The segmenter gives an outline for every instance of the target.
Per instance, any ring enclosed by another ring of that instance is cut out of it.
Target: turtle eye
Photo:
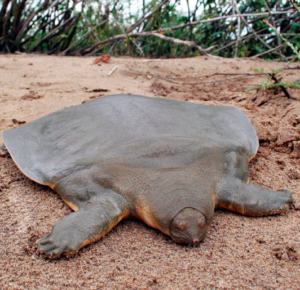
[[[201,219],[197,221],[199,227],[202,228],[205,224],[205,220],[203,219]]]
[[[177,228],[179,228],[181,230],[185,230],[187,226],[187,224],[186,223],[182,221],[178,221],[176,224]]]

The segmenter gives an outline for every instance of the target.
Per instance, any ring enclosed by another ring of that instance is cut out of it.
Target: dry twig
[[[60,55],[64,55],[71,49],[79,43],[84,39],[88,37],[98,28],[102,26],[106,23],[108,22],[108,18],[104,20],[89,31],[84,34],[81,38],[73,43],[66,49],[60,53]]]
[[[259,57],[263,55],[267,54],[271,52],[279,49],[284,47],[285,44],[282,44],[278,46],[269,50],[258,54],[250,57],[251,58],[255,57]]]
[[[115,66],[108,74],[109,77],[111,75],[115,72],[116,68],[117,70],[119,66]]]
[[[142,56],[146,56],[145,55],[141,47],[137,44],[135,40],[132,40],[132,42],[140,52]],[[114,18],[113,20],[115,21],[122,30],[124,34],[128,35],[128,33],[125,29],[121,24],[121,23],[118,22],[120,21],[116,21],[118,20]]]
[[[269,16],[271,20],[272,25],[275,26],[276,24],[275,20],[272,14],[268,4],[266,0],[263,0],[264,3],[269,13]],[[279,36],[277,35],[276,34],[278,44],[277,49],[281,44],[281,40]],[[280,48],[279,51],[281,54]]]
[[[238,57],[237,56],[239,45],[239,43],[241,39],[240,35],[241,29],[241,20],[239,16],[238,19],[238,33],[236,43],[234,58]],[[232,0],[233,11],[235,10],[237,13],[238,9],[238,8],[236,0]]]
[[[291,5],[293,6],[296,11],[300,12],[300,8],[295,4],[293,0],[290,0]]]
[[[280,87],[285,95],[286,95],[286,96],[289,100],[291,97],[289,93],[286,88],[282,85],[280,85]],[[271,79],[275,81],[275,83],[280,83],[280,81],[276,78],[275,73],[269,73],[269,74],[271,78]]]
[[[169,0],[165,0],[161,2],[154,10],[149,13],[144,14],[141,18],[126,31],[128,33],[132,32],[135,28],[139,27],[145,20],[149,18],[156,12],[164,5],[168,2],[169,2]]]
[[[213,55],[214,54],[227,48],[235,44],[236,42],[236,40],[235,40],[231,42],[221,47],[220,47],[213,51]],[[241,37],[240,40],[245,40],[245,39],[254,37],[256,36],[252,33],[250,33],[245,36]],[[258,33],[262,32],[268,29],[268,27],[266,27],[260,30],[256,31]],[[282,19],[281,19],[276,22],[280,22],[284,20]],[[266,36],[264,35],[259,35],[262,36]]]
[[[113,37],[111,37],[103,41],[97,43],[88,49],[89,51],[93,51],[94,49],[100,45],[101,45],[114,41],[122,40],[126,38],[152,36],[160,38],[164,40],[172,42],[181,45],[186,45],[188,46],[196,49],[201,53],[208,56],[213,56],[209,54],[208,54],[205,49],[195,43],[196,42],[191,41],[187,41],[179,39],[166,36],[155,32],[145,31],[146,32],[141,32],[117,35]]]
[[[264,12],[260,13],[253,13],[235,14],[229,15],[211,18],[203,20],[190,22],[190,23],[183,24],[171,27],[164,28],[153,31],[154,32],[160,32],[174,30],[184,28],[188,26],[193,26],[204,23],[212,22],[224,19],[239,17],[248,17],[265,16],[269,15],[269,12]],[[281,11],[271,12],[272,15],[283,14],[293,13],[295,11],[291,10],[287,10],[289,11]]]
[[[131,32],[147,19],[155,12],[163,6],[168,0],[165,0],[149,14],[144,15],[137,23],[130,27],[127,31],[127,33],[117,35],[98,42],[85,49],[84,52],[85,54],[89,55],[93,54],[94,49],[101,45],[112,42],[116,43],[118,41],[122,40],[126,38],[135,37],[152,36],[156,37],[182,45],[186,45],[195,48],[200,52],[205,55],[213,56],[212,54],[208,54],[206,50],[192,41],[187,41],[166,36],[160,33],[173,30],[180,29],[190,26],[194,26],[203,23],[211,22],[220,20],[225,19],[237,17],[238,19],[242,18],[246,21],[244,17],[251,17],[272,15],[279,14],[286,14],[294,12],[293,10],[283,11],[270,12],[260,13],[249,13],[241,14],[241,13],[211,18],[203,20],[190,22],[184,24],[171,27],[163,28],[151,31],[135,32]],[[253,29],[252,30],[257,38],[264,42],[264,44],[268,46],[269,49],[273,49],[261,39]],[[239,41],[245,38],[240,37]],[[236,43],[236,41],[233,42]]]
[[[41,11],[45,10],[45,11],[51,8],[59,2],[59,0],[54,1],[54,2],[52,5],[48,6],[48,4],[50,0],[47,0],[35,10],[31,12],[31,13],[23,24],[21,29],[19,31],[16,38],[16,42],[19,43],[21,40],[25,32],[29,25],[29,24],[36,15]]]
[[[241,16],[241,18],[245,24],[256,37],[257,37],[259,41],[265,45],[268,49],[272,49],[272,47],[267,44],[257,33],[249,24],[245,18],[240,12],[238,8],[237,7],[237,12],[239,16],[240,18]],[[275,50],[276,53],[280,55],[280,57],[286,60],[285,56]]]

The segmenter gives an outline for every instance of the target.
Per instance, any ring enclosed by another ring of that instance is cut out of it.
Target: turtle
[[[276,214],[286,211],[289,204],[293,202],[292,193],[288,190],[274,191],[249,182],[248,164],[257,152],[259,144],[256,133],[247,116],[238,109],[231,106],[202,105],[184,101],[155,97],[119,94],[99,98],[82,104],[57,111],[24,125],[2,132],[5,147],[18,167],[27,177],[40,184],[51,187],[73,211],[66,217],[54,225],[51,232],[38,241],[38,248],[42,255],[52,258],[74,255],[81,248],[98,240],[106,234],[124,218],[137,219],[171,237],[175,242],[195,246],[204,240],[207,229],[214,215],[215,210],[221,208],[252,217]]]

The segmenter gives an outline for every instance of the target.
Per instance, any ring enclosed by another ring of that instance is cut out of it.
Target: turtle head
[[[173,219],[170,228],[170,235],[173,240],[178,243],[182,243],[197,246],[205,237],[207,227],[206,218],[199,210],[189,207],[183,209],[179,212],[176,215]]]

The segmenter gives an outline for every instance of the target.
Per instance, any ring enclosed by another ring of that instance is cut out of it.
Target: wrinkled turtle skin
[[[292,202],[291,193],[287,190],[275,192],[254,184],[247,184],[249,176],[248,167],[249,160],[256,154],[258,147],[258,140],[254,129],[245,115],[237,109],[229,106],[204,106],[181,101],[130,95],[114,95],[97,99],[84,104],[60,110],[20,127],[3,132],[4,145],[20,170],[29,178],[41,184],[51,186],[74,211],[68,216],[54,225],[51,232],[41,239],[38,246],[41,253],[52,258],[76,253],[80,248],[99,239],[107,233],[124,218],[136,218],[172,237],[178,243],[198,245],[204,238],[207,228],[213,217],[215,209],[223,208],[250,216],[260,216],[276,214],[284,210],[287,204]]]

